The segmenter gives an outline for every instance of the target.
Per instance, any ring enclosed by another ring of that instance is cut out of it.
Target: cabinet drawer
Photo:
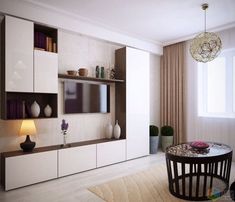
[[[48,151],[50,152],[45,152],[32,154],[22,155],[21,156],[9,157],[5,159],[5,190],[8,190],[28,185],[48,180],[55,178],[57,178],[57,151]]]
[[[72,148],[62,149],[58,151],[59,169],[58,167],[59,176],[57,177],[60,177],[80,172],[87,170],[96,168],[96,146],[95,144],[93,145],[89,145]]]
[[[126,140],[121,140],[117,141],[109,142],[97,144],[97,167],[101,167],[103,166],[112,164],[127,160],[126,159]]]

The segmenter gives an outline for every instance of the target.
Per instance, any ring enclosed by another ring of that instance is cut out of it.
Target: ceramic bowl
[[[79,74],[79,76],[83,76],[87,77],[88,75],[88,69],[84,68],[79,68],[78,72]]]
[[[68,69],[67,74],[71,76],[76,76],[77,75],[77,71],[75,70],[69,70]]]

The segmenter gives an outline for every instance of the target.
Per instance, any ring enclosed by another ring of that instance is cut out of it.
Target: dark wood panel
[[[1,159],[1,183],[3,186],[4,188],[5,186],[5,158],[2,157],[2,155],[0,155]]]
[[[1,23],[1,39],[0,37],[1,43],[1,61],[0,66],[1,64],[0,71],[0,79],[1,77],[0,86],[1,84],[0,88],[1,92],[0,93],[0,97],[1,115],[2,119],[4,119],[6,114],[5,111],[6,111],[5,107],[6,103],[5,88],[5,17]]]
[[[78,76],[74,76],[63,74],[58,74],[58,78],[63,79],[81,80],[91,81],[102,82],[109,83],[113,83],[124,82],[124,80],[120,79],[108,79],[98,78],[92,77]]]
[[[122,138],[126,138],[126,83],[117,83],[115,86],[115,119],[118,120],[119,124],[121,128],[121,136]],[[115,63],[116,71],[115,73],[117,78],[123,78],[126,82],[126,49],[125,47],[115,51]]]

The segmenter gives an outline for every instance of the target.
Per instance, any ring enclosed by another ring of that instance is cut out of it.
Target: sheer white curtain
[[[198,80],[197,61],[193,60],[189,52],[189,46],[190,42],[188,41],[186,44],[186,96],[187,102],[186,113],[186,132],[187,140],[190,141],[199,140],[212,141],[226,144],[232,147],[235,152],[235,118],[220,118],[198,117],[198,113],[197,92]],[[223,45],[223,50],[235,48],[235,27],[218,33],[221,38]],[[235,155],[233,155],[233,160],[235,160]]]

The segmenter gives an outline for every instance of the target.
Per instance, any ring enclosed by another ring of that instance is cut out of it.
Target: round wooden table
[[[175,196],[182,199],[198,201],[199,200],[208,200],[216,198],[221,196],[226,193],[229,187],[229,182],[231,166],[232,158],[232,149],[228,146],[223,144],[207,142],[210,146],[206,149],[202,150],[195,149],[191,147],[191,143],[185,143],[173,146],[168,147],[166,150],[166,161],[168,177],[169,189],[170,193]]]

